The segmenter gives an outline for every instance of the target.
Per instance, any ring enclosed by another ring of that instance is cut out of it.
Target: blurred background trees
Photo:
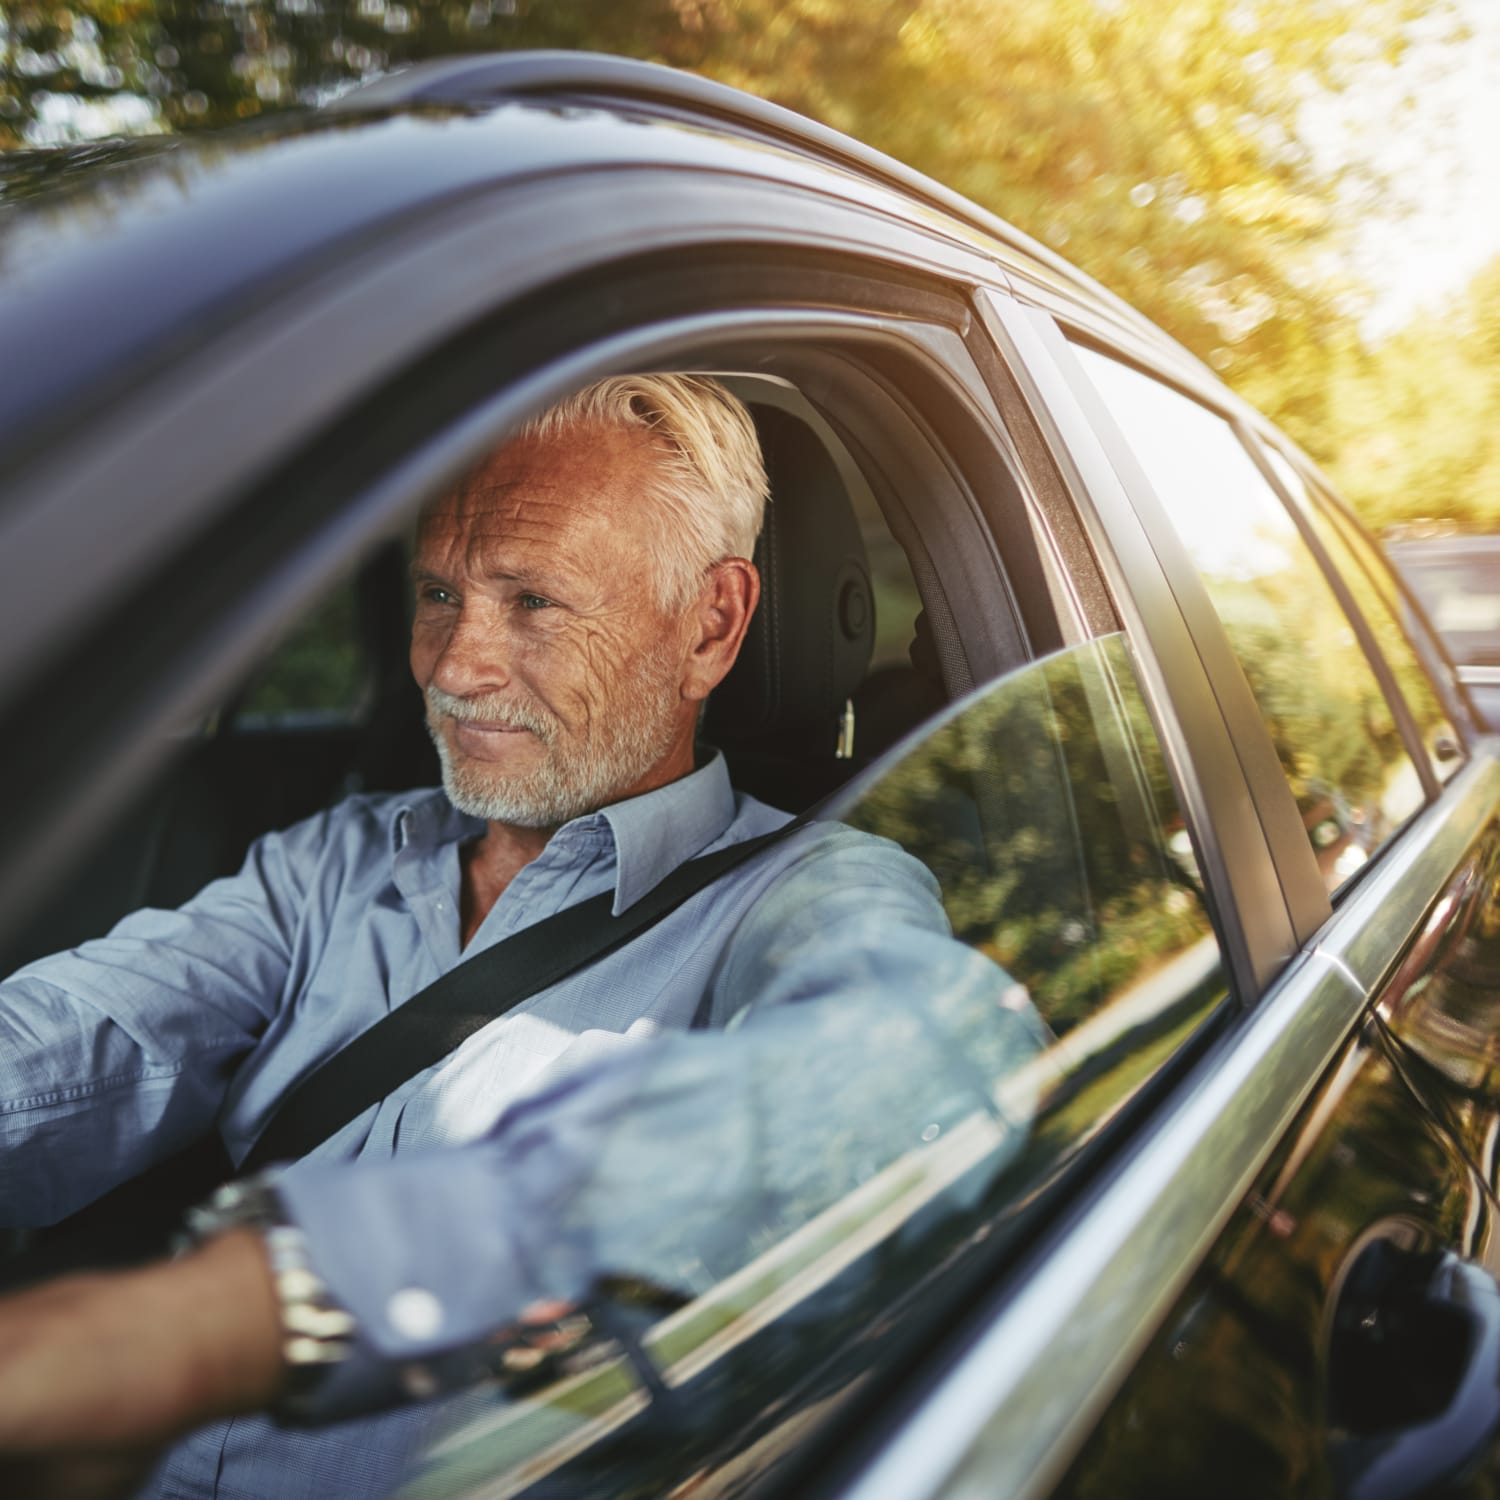
[[[1371,350],[1346,334],[1327,372],[1328,422],[1317,453],[1369,523],[1378,527],[1421,519],[1452,520],[1466,529],[1500,531],[1500,258],[1496,258],[1450,301],[1446,313],[1418,318]]]
[[[1364,292],[1341,268],[1357,216],[1400,195],[1369,160],[1334,165],[1307,133],[1307,101],[1346,91],[1401,57],[1416,27],[1457,26],[1451,0],[768,0],[17,0],[0,15],[0,146],[39,145],[110,134],[199,129],[322,101],[399,63],[466,51],[538,47],[591,48],[682,66],[747,89],[849,132],[967,194],[1074,261],[1164,326],[1326,463],[1377,524],[1421,513],[1500,522],[1490,415],[1500,413],[1500,261],[1442,321],[1428,319],[1372,350],[1358,333]]]

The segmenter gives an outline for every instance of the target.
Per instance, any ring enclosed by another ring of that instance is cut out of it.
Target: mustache
[[[437,718],[445,716],[461,722],[496,724],[527,730],[546,740],[550,739],[555,722],[552,715],[525,701],[508,700],[496,695],[473,697],[459,697],[434,686],[430,686],[424,691],[430,717]]]

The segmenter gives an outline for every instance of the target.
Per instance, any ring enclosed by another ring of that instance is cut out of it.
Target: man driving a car
[[[425,1432],[430,1408],[406,1405],[479,1379],[497,1329],[587,1299],[601,1267],[662,1281],[681,1275],[680,1236],[734,1222],[748,1199],[776,1192],[753,1127],[800,1060],[846,1043],[856,996],[869,1083],[805,1107],[858,1113],[879,1153],[881,1089],[955,1090],[951,1042],[975,1028],[1008,1027],[1019,1059],[1036,1045],[1029,1015],[997,969],[952,941],[932,877],[893,845],[831,824],[808,824],[715,880],[635,940],[575,971],[474,1033],[275,1175],[254,1178],[200,1218],[196,1251],[138,1271],[64,1280],[0,1303],[0,1451],[39,1493],[123,1493],[281,1497],[383,1494]],[[724,386],[700,376],[621,376],[587,388],[540,416],[422,514],[415,557],[411,662],[442,764],[443,789],[355,798],[253,845],[243,868],[173,912],[141,911],[83,948],[30,965],[0,987],[0,1214],[7,1225],[49,1224],[212,1129],[241,1164],[285,1098],[311,1071],[461,961],[601,892],[623,913],[687,860],[774,832],[788,816],[733,790],[722,757],[695,745],[701,705],[732,667],[759,595],[754,551],[767,485],[751,418]],[[823,1198],[847,1191],[840,1163],[829,1163]]]

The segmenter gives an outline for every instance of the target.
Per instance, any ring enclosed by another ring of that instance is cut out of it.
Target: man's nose
[[[503,624],[486,611],[466,607],[458,615],[443,642],[430,678],[431,684],[450,694],[460,697],[478,696],[505,688],[511,681],[510,654]]]

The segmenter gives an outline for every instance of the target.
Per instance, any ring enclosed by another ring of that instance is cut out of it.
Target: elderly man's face
[[[691,745],[697,705],[682,693],[685,664],[691,655],[692,610],[674,616],[661,608],[644,511],[658,456],[647,434],[612,427],[508,444],[456,493],[438,502],[423,518],[413,570],[416,598],[410,663],[427,699],[428,723],[443,762],[445,786],[457,806],[480,817],[521,827],[548,828],[618,799],[651,789],[691,769]]]

